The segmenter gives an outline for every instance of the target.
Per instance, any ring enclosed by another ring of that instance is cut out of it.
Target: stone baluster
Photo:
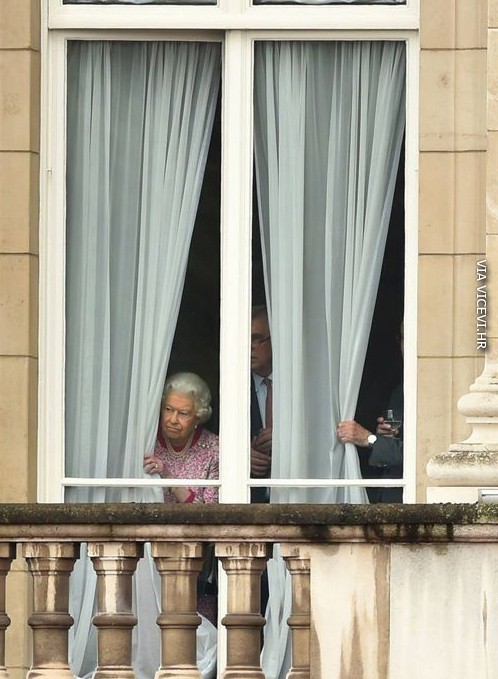
[[[88,543],[88,552],[97,575],[97,590],[98,612],[92,621],[98,632],[98,665],[92,679],[134,679],[135,675],[131,663],[132,631],[138,620],[132,612],[132,580],[138,561],[143,556],[143,547],[142,543],[126,542],[117,542],[113,543]]]
[[[68,631],[74,621],[68,612],[69,598],[69,578],[79,554],[79,543],[45,543],[40,542],[23,544],[23,554],[33,579],[33,612],[27,621],[33,632],[33,660],[31,669],[27,675],[27,679],[73,679],[74,675],[70,671],[68,661]]]
[[[6,629],[10,624],[10,619],[6,613],[6,577],[9,571],[12,560],[15,558],[16,549],[16,545],[12,543],[0,543],[0,679],[8,679],[8,675],[5,664],[5,633]]]
[[[190,543],[156,542],[151,545],[151,552],[161,577],[161,591],[162,611],[157,622],[161,629],[162,646],[161,665],[154,679],[202,679],[196,663],[196,630],[202,621],[196,611],[197,595],[197,579],[203,563],[203,543],[196,542]]]
[[[292,611],[288,623],[291,629],[292,639],[292,665],[286,679],[310,679],[310,559],[302,556],[299,545],[281,544],[281,552],[292,578]]]
[[[260,652],[261,630],[266,621],[260,612],[261,575],[271,552],[271,545],[264,543],[243,542],[245,543],[222,543],[216,545],[216,553],[220,558],[228,578],[228,590],[227,615],[222,619],[222,623],[227,629],[227,666],[222,679],[265,679],[260,664]]]

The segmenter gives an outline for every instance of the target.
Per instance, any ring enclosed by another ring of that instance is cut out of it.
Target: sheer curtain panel
[[[273,4],[284,5],[288,4],[317,5],[336,5],[347,4],[370,5],[405,5],[407,0],[253,0],[253,5]]]
[[[218,0],[64,0],[64,4],[95,4],[100,5],[105,4],[134,5],[132,4],[147,5],[155,4],[158,5],[216,5]]]
[[[271,309],[274,383],[274,418],[272,475],[277,478],[360,478],[355,446],[345,448],[335,439],[337,422],[354,417],[381,267],[404,128],[405,44],[392,42],[272,42],[255,44],[255,144],[257,179],[267,291]],[[367,501],[364,492],[352,488],[347,491],[273,491],[273,501]]]
[[[220,45],[207,43],[71,42],[68,47],[66,320],[66,477],[142,478],[143,455],[154,448],[160,402],[182,291],[190,243],[206,160],[220,80]],[[158,576],[148,558],[137,571],[136,603],[139,623],[135,637],[138,679],[151,677],[159,665],[159,631],[155,623],[159,602]],[[79,677],[94,671],[96,658],[90,630],[96,582],[87,561],[73,574],[72,606],[75,623],[72,664]],[[160,489],[96,488],[69,490],[65,501],[162,501]],[[214,655],[205,666],[214,666]]]

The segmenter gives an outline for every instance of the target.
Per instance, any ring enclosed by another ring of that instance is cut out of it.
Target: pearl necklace
[[[190,449],[195,432],[195,428],[190,436],[185,445],[182,449],[177,451],[173,447],[168,437],[166,436],[164,437],[166,445],[168,451],[171,456],[180,458],[185,456],[185,455]]]

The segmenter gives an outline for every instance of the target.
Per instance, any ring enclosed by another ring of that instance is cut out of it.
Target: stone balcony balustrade
[[[277,542],[292,579],[292,611],[288,620],[292,641],[292,665],[287,679],[395,677],[396,637],[390,622],[393,592],[389,579],[402,581],[412,555],[423,568],[427,562],[427,579],[434,577],[430,564],[440,555],[439,569],[447,569],[448,583],[468,568],[468,554],[461,564],[459,546],[470,550],[489,547],[490,552],[469,552],[481,560],[481,571],[494,563],[481,589],[487,601],[486,633],[482,653],[487,662],[495,662],[494,633],[498,628],[496,597],[498,542],[498,505],[332,505],[157,505],[97,505],[0,505],[0,679],[8,678],[4,652],[9,643],[9,612],[5,607],[10,565],[16,554],[24,559],[33,582],[32,613],[25,622],[32,636],[32,659],[28,679],[73,679],[68,662],[68,633],[73,621],[68,611],[70,576],[84,542],[97,576],[98,610],[93,621],[98,633],[99,657],[94,679],[134,679],[131,637],[137,619],[132,608],[132,580],[146,542],[151,542],[151,553],[161,577],[162,611],[157,621],[161,630],[162,660],[155,679],[200,679],[196,664],[196,629],[200,621],[196,611],[196,579],[201,568],[204,543],[212,543],[227,575],[227,610],[221,612],[221,623],[226,629],[226,666],[220,675],[225,679],[265,679],[260,664],[261,629],[266,622],[260,613],[260,577]],[[371,595],[375,601],[374,624],[363,608],[363,617],[355,614],[351,640],[344,637],[347,624],[337,636],[338,623],[363,597],[366,602]],[[375,647],[375,671],[344,663],[344,652],[350,642],[357,645],[360,656],[370,654],[361,635],[369,636],[370,649]],[[328,648],[324,649],[321,601],[331,601],[336,602],[333,623],[327,623]],[[421,589],[440,586],[435,580],[416,584]],[[431,616],[430,605],[420,607],[420,615]],[[398,546],[404,550],[402,560],[392,552]],[[404,677],[423,676],[413,672],[407,666]],[[497,663],[486,677],[498,677]],[[417,617],[408,604],[404,614]],[[360,594],[359,581],[363,590],[371,588],[371,594]],[[357,572],[357,582],[352,585],[351,571]],[[469,602],[469,616],[475,602]]]

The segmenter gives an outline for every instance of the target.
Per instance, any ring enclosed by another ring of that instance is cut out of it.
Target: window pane
[[[160,401],[172,347],[215,112],[220,78],[220,45],[207,43],[183,43],[93,42],[70,42],[68,52],[67,246],[66,347],[66,476],[81,478],[141,478],[144,453],[153,451],[157,433]],[[123,489],[121,499],[132,499],[134,494]]]
[[[105,4],[127,4],[131,5],[136,4],[141,4],[180,5],[216,5],[218,0],[64,0],[64,4],[96,4],[100,5]]]
[[[271,490],[271,500],[261,500],[257,499],[256,502],[286,503],[289,496],[291,494],[293,503],[304,504],[320,504],[325,502],[324,499],[330,491],[323,488],[299,487],[292,487],[290,482],[288,487],[276,487]],[[391,485],[387,487],[371,487],[363,486],[358,486],[362,491],[366,491],[370,503],[402,503],[403,499],[403,487]],[[337,486],[334,491],[339,495],[345,496],[349,491],[347,486]]]
[[[382,5],[395,5],[397,4],[402,5],[406,4],[406,0],[253,0],[254,5],[274,4],[283,5],[301,4],[302,5],[335,5],[346,4],[369,5],[377,4]]]
[[[255,58],[255,154],[263,269],[271,330],[273,410],[271,476],[278,479],[362,479],[361,467],[355,444],[339,440],[337,429],[341,421],[354,423],[385,254],[404,131],[405,46],[395,42],[290,42],[256,43]],[[318,490],[309,492],[310,501],[367,501],[366,493],[360,488]],[[393,341],[402,315],[403,279],[397,280],[398,305],[384,332],[384,344]],[[281,501],[293,501],[295,491],[282,489],[272,494]],[[362,427],[364,435],[357,443],[361,455],[368,456],[367,429]],[[391,222],[393,230],[403,233],[403,219],[399,212]],[[371,428],[387,404],[380,400],[374,403],[375,415]],[[398,248],[393,257],[403,262],[403,249]],[[392,259],[385,266],[385,276],[393,266]],[[389,360],[397,363],[400,350]],[[384,384],[387,392],[397,384]]]

